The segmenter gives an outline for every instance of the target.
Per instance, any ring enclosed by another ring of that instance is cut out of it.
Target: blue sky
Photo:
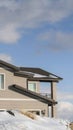
[[[0,0],[0,59],[2,59],[11,63],[18,66],[39,67],[55,74],[63,78],[63,80],[59,83],[57,88],[59,104],[59,108],[63,108],[58,110],[61,114],[60,117],[63,117],[63,113],[64,109],[67,109],[67,113],[64,117],[69,119],[73,119],[71,116],[73,113],[73,59],[73,9],[73,0],[23,0]],[[70,110],[67,108],[71,108]]]

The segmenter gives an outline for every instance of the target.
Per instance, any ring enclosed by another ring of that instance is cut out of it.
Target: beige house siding
[[[0,73],[2,74],[0,80],[1,80],[0,93],[0,109],[17,109],[34,110],[31,112],[35,112],[36,110],[40,110],[44,115],[44,112],[46,112],[46,116],[50,115],[50,112],[52,117],[56,117],[56,106],[55,106],[57,102],[56,101],[56,82],[59,82],[57,81],[62,80],[62,78],[57,76],[42,69],[38,68],[21,67],[17,67],[11,64],[4,61],[0,60]],[[51,94],[50,99],[46,98],[38,93],[40,93],[41,87],[41,82],[49,82],[51,86]],[[29,84],[29,86],[28,87],[28,83],[36,83],[36,87],[35,84]],[[35,91],[36,93],[31,92],[27,90],[28,89],[32,91]],[[39,112],[37,111],[36,113],[38,114]],[[3,76],[4,73],[4,78]],[[26,89],[23,88],[28,88]],[[36,101],[35,99],[36,97]],[[26,95],[28,96],[25,96]]]
[[[27,78],[17,76],[13,76],[15,75],[11,72],[5,69],[1,68],[0,71],[0,73],[4,74],[5,78],[5,83],[4,90],[0,90],[0,98],[26,98],[24,99],[28,98],[28,97],[20,94],[16,92],[12,91],[8,89],[8,86],[15,84],[16,84],[25,88],[27,87]],[[39,92],[39,82],[35,82],[37,87],[37,92]],[[29,80],[29,82],[30,82],[30,81]]]
[[[8,86],[15,84],[19,85],[23,87],[24,87],[28,86],[26,85],[26,81],[27,79],[26,78],[14,76],[15,75],[11,72],[5,69],[2,69],[1,67],[0,72],[0,73],[4,74],[5,78],[4,76],[5,80],[5,83],[4,90],[0,90],[0,98],[29,98],[16,92],[14,92],[8,89]]]
[[[27,79],[22,77],[16,76],[14,76],[13,72],[11,72],[5,69],[0,69],[0,73],[4,74],[5,78],[5,90],[7,90],[9,88],[7,87],[13,84],[16,84],[22,86],[22,87],[26,87],[27,85],[26,86],[26,81]]]
[[[16,84],[25,88],[27,88],[27,82],[27,78],[16,76],[12,73],[14,72],[11,72],[5,69],[1,68],[0,69],[0,73],[4,74],[5,78],[5,90],[8,90],[8,86],[13,85],[11,84]],[[41,91],[40,90],[40,83],[35,81],[28,81],[30,83],[31,82],[35,82],[37,87],[37,92]]]
[[[8,86],[15,84],[16,84],[18,85],[26,88],[27,86],[27,78],[20,77],[18,76],[14,76],[13,72],[11,72],[5,69],[1,68],[0,69],[0,73],[4,74],[5,76],[5,88],[4,90],[0,90],[0,109],[20,109],[35,110],[35,112],[38,108],[38,110],[40,109],[41,111],[44,110],[46,111],[45,115],[48,116],[48,105],[44,103],[37,100],[35,100],[29,97],[18,93],[8,89]],[[40,90],[40,84],[39,82],[35,82],[37,86],[37,92],[41,91]],[[29,80],[28,82],[30,82]]]
[[[27,88],[27,79],[23,77],[14,76],[14,84],[16,84],[25,88]]]
[[[5,83],[4,89],[7,90],[8,88],[8,86],[12,85],[14,83],[13,74],[13,73],[5,69],[0,69],[0,73],[4,74],[5,81],[4,79]]]
[[[24,95],[18,93],[11,90],[0,90],[0,98],[12,98],[15,99],[13,98],[21,99],[19,98],[25,99],[29,98],[28,97]]]
[[[5,101],[1,101],[0,99],[0,109],[18,109],[16,110],[20,109],[24,109],[27,110],[25,109],[30,110],[36,110],[34,111],[38,110],[42,110],[41,111],[45,110],[46,111],[45,116],[49,116],[46,114],[48,113],[48,109],[47,105],[43,103],[36,100],[29,100],[31,99],[23,101],[17,101],[19,100],[15,101],[9,101],[11,100]]]

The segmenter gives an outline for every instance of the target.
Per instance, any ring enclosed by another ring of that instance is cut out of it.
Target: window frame
[[[0,90],[4,91],[2,90],[5,90],[5,73],[0,73],[0,75],[4,75],[4,88],[2,89],[1,87]]]
[[[36,84],[36,90],[34,91],[30,90],[29,87],[29,85],[28,87],[28,91],[29,90],[33,92],[37,92],[37,84],[36,82],[28,82],[28,85],[31,84]]]

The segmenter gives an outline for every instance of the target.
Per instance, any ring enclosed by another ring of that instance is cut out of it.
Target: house
[[[49,114],[49,107],[51,110],[51,116],[54,117],[56,116],[56,103],[57,105],[56,96],[56,83],[58,83],[60,79],[61,81],[62,79],[62,78],[55,75],[42,69],[38,68],[33,68],[21,67],[17,67],[11,64],[4,61],[0,60],[0,109],[5,109],[9,110],[14,109],[25,109],[27,111],[31,111],[36,113],[42,115],[48,116]],[[41,82],[48,83],[50,83],[51,93],[50,97],[40,94],[40,86]]]

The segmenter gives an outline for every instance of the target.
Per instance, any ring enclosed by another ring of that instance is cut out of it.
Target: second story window
[[[28,83],[28,90],[30,90],[36,92],[36,83]]]
[[[0,90],[3,90],[4,88],[4,74],[0,74]]]

